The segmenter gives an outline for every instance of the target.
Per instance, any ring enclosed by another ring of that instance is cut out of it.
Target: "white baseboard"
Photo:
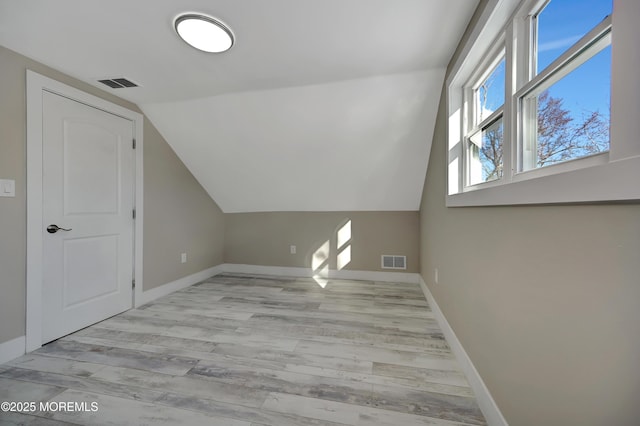
[[[481,377],[445,317],[423,279],[420,275],[419,283],[430,307],[448,343],[461,366],[474,393],[479,406],[489,426],[509,426],[502,414]]]
[[[143,291],[140,297],[136,298],[135,307],[138,307],[154,300],[190,286],[210,277],[224,272],[221,264],[193,274],[160,286],[147,291]]]
[[[21,356],[25,354],[25,342],[26,344],[25,335],[17,338],[10,340],[6,342],[0,343],[0,364],[10,361]]]
[[[388,282],[419,283],[420,275],[416,273],[390,272],[376,271],[330,270],[327,278],[345,279],[362,280]],[[293,277],[302,277],[311,278],[313,275],[311,268],[269,266],[240,264],[221,264],[223,272],[233,273],[254,274]]]
[[[313,277],[309,268],[290,267],[264,266],[260,265],[238,264],[222,264],[221,266],[224,273],[253,274],[292,277],[306,277],[308,278]]]
[[[416,273],[397,272],[375,271],[363,271],[341,270],[329,270],[329,278],[363,280],[385,282],[396,282],[417,284],[419,283],[420,275]]]

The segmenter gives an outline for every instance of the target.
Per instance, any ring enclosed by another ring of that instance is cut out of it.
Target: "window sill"
[[[640,200],[640,156],[635,156],[594,166],[522,180],[518,180],[497,185],[471,187],[465,192],[446,196],[446,207],[494,206],[515,205],[557,204],[578,203],[592,203],[622,201],[635,201]]]

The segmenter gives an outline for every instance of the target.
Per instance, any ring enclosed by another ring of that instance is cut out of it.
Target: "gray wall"
[[[343,269],[352,270],[381,271],[380,256],[384,254],[407,256],[407,270],[401,272],[418,272],[418,244],[418,212],[267,212],[265,213],[234,213],[225,215],[225,262],[229,263],[310,268],[312,254],[326,241],[330,240],[330,269],[336,269],[337,244],[336,233],[349,219],[352,224],[351,262]],[[297,254],[291,256],[289,248],[292,244],[297,246]]]
[[[145,195],[144,266],[145,290],[222,263],[223,231],[223,214],[177,158],[164,140],[149,122],[145,119]],[[26,238],[26,114],[25,84],[27,68],[120,105],[139,112],[136,106],[54,70],[0,46],[0,158],[0,178],[16,179],[16,198],[0,198],[0,214],[3,224],[0,228],[0,343],[25,335]],[[162,232],[167,223],[182,233],[180,237]],[[189,261],[184,265],[180,264],[179,252],[188,251]]]
[[[180,160],[151,123],[145,119],[144,138],[144,261],[144,291],[223,263],[224,231],[224,214]],[[181,253],[187,253],[187,263],[181,264]]]
[[[445,208],[446,125],[447,119],[443,96],[439,109],[420,213],[421,274],[506,418],[509,424],[521,426],[554,425],[637,425],[639,420],[640,364],[640,205],[567,205],[524,207]],[[434,268],[439,268],[439,284],[434,283]],[[633,111],[628,117],[636,119],[639,111]]]

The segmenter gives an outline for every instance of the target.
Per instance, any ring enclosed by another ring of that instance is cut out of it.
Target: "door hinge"
[[[136,289],[135,288],[135,280],[136,279],[132,280],[132,288]]]
[[[133,219],[136,219],[136,211],[134,208],[132,211],[132,215]]]
[[[136,139],[133,139],[132,146],[133,149],[136,149]]]

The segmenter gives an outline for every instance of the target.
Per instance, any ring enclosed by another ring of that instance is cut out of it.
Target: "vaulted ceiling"
[[[445,68],[478,1],[470,0],[123,0],[96,2],[81,0],[0,0],[0,44],[139,105],[201,184],[225,212],[356,210],[418,210],[429,154],[436,110],[440,97]],[[237,40],[230,52],[209,55],[189,47],[175,35],[172,24],[177,14],[196,11],[218,17],[232,28]],[[124,76],[141,85],[135,89],[109,89],[96,80]]]

